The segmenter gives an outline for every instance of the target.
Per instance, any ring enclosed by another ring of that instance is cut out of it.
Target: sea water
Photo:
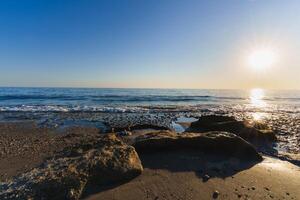
[[[236,109],[240,109],[268,111],[275,111],[300,112],[300,91],[281,91],[257,89],[247,90],[214,90],[192,89],[110,89],[100,88],[102,89],[90,88],[0,88],[0,111],[92,111],[115,112],[126,112],[147,111],[148,108],[167,108],[172,107],[178,109],[186,109],[198,107],[206,108],[224,106],[232,106]]]

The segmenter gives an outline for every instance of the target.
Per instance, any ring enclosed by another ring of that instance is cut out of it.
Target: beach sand
[[[141,175],[128,182],[116,185],[109,185],[104,188],[95,185],[89,186],[83,194],[83,199],[121,199],[137,200],[150,199],[167,199],[171,200],[180,199],[248,199],[300,199],[300,168],[286,161],[264,156],[264,160],[259,163],[242,162],[233,159],[227,160],[222,160],[216,159],[215,155],[205,155],[198,152],[174,151],[164,152],[145,154],[139,154],[144,170]],[[27,171],[43,163],[43,161],[68,146],[71,146],[77,141],[71,137],[63,137],[67,134],[82,133],[99,134],[99,130],[95,128],[88,128],[76,127],[67,129],[62,133],[58,134],[49,129],[41,128],[37,127],[34,123],[0,123],[0,130],[1,153],[0,160],[0,180],[2,181]],[[142,132],[136,132],[140,135]]]
[[[195,171],[199,166],[193,159],[178,161],[175,166],[168,167],[167,164],[175,164],[173,160],[168,162],[169,156],[165,157],[159,154],[146,161],[150,165],[143,163],[145,168],[142,175],[125,184],[110,188],[100,189],[94,188],[94,193],[84,198],[91,200],[102,199],[110,200],[127,199],[137,200],[156,199],[183,200],[188,199],[192,200],[205,199],[212,199],[215,191],[219,193],[217,199],[226,199],[230,200],[235,199],[300,199],[300,168],[285,161],[282,161],[268,157],[264,157],[264,161],[249,168],[237,172],[227,177],[211,177],[208,181],[204,182],[202,178]],[[192,167],[194,170],[188,170]]]
[[[43,128],[38,127],[34,122],[4,122],[0,123],[0,181],[4,181],[7,179],[29,170],[41,164],[48,158],[52,157],[56,153],[62,151],[64,148],[73,144],[76,142],[74,138],[64,139],[63,136],[70,133],[77,134],[89,132],[87,133],[92,134],[98,134],[99,130],[97,128],[77,127],[67,129],[61,133],[58,133],[51,129]]]

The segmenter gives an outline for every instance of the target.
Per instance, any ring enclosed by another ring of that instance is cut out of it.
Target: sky
[[[252,88],[281,89],[300,89],[299,77],[300,73],[300,13],[300,1],[296,0],[185,0],[35,0],[0,0],[0,86],[43,87],[92,87],[143,88],[194,88],[217,89],[247,89]],[[271,66],[258,69],[249,64],[249,55],[261,49],[268,49],[277,57]]]

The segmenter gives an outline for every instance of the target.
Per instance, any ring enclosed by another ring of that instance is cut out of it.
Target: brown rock
[[[273,131],[268,129],[266,125],[260,123],[256,123],[252,125],[245,121],[245,122],[241,121],[237,121],[235,118],[226,116],[218,116],[213,115],[209,116],[204,116],[200,117],[198,121],[191,123],[190,129],[189,127],[186,132],[197,132],[220,131],[224,131],[233,133],[243,138],[244,139],[253,143],[259,143],[263,142],[276,141],[276,137]]]
[[[1,183],[0,187],[4,189],[0,193],[0,199],[79,199],[87,183],[100,184],[108,184],[131,179],[140,174],[143,169],[139,158],[134,148],[125,144],[119,140],[113,135],[107,135],[109,136],[92,138],[86,140],[84,139],[74,146],[64,150],[62,153],[44,163],[43,165],[6,183]]]
[[[151,133],[140,136],[137,137],[133,145],[139,153],[155,152],[169,150],[177,150],[188,149],[200,151],[207,153],[215,153],[217,154],[231,156],[246,160],[261,161],[262,159],[261,155],[257,153],[257,152],[253,146],[241,138],[231,133],[223,132],[192,133],[178,134],[174,132],[168,131],[161,131],[159,132]]]

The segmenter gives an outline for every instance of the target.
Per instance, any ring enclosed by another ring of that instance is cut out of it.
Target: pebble
[[[219,194],[220,194],[219,191],[215,190],[213,194],[213,198],[215,199],[218,198]]]
[[[206,174],[202,177],[203,181],[203,182],[207,182],[210,178],[210,176]]]

